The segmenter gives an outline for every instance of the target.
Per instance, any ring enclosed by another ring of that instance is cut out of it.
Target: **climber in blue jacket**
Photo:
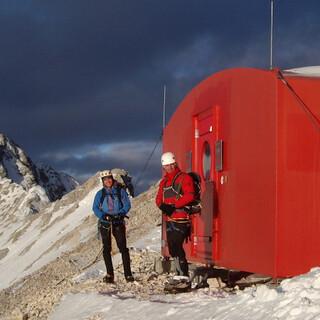
[[[129,249],[128,251],[126,240],[126,229],[124,220],[131,207],[129,198],[125,189],[120,186],[113,177],[111,170],[105,170],[100,173],[100,177],[102,181],[103,188],[96,193],[93,204],[93,208],[94,214],[99,218],[99,231],[101,235],[103,246],[103,255],[106,267],[107,273],[103,280],[106,283],[114,283],[114,272],[111,255],[112,244],[111,231],[116,240],[117,245],[122,256],[123,265],[125,278],[128,283],[134,281],[131,271]]]

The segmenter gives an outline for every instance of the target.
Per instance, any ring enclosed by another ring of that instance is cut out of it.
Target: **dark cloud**
[[[172,114],[179,102],[195,84],[212,73],[222,69],[241,66],[259,67],[266,68],[269,62],[269,1],[237,0],[214,1],[210,0],[168,0],[160,2],[145,0],[134,1],[130,0],[79,0],[31,1],[5,0],[0,2],[0,37],[1,41],[0,62],[0,130],[12,137],[37,161],[45,158],[59,168],[82,178],[97,171],[104,164],[100,154],[80,158],[75,156],[76,150],[92,149],[101,144],[119,144],[131,141],[155,141],[161,132],[162,87],[166,83],[168,91],[167,101],[168,117]],[[275,64],[283,68],[320,64],[318,15],[320,8],[320,1],[276,0],[275,46],[274,57]],[[128,166],[115,154],[110,163],[116,166]],[[145,174],[151,182],[157,170],[156,165]],[[141,151],[139,162],[143,162],[149,154],[146,149]],[[133,162],[132,169],[136,175],[139,166]],[[64,159],[54,156],[63,153],[70,155]]]
[[[156,143],[160,141],[139,141],[135,142],[116,143],[101,145],[89,145],[73,150],[65,150],[63,151],[43,154],[41,158],[42,162],[47,163],[59,170],[67,171],[74,176],[77,176],[82,182],[94,175],[97,171],[115,168],[125,168],[133,178],[133,182],[138,193],[146,189],[146,187],[160,179],[161,173],[160,159],[161,151],[161,143]],[[151,156],[152,151],[154,155],[148,163],[146,160],[147,156]]]

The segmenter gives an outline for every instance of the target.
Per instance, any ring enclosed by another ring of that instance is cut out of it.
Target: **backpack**
[[[194,189],[195,198],[192,202],[185,206],[184,207],[184,208],[188,214],[193,214],[200,213],[202,208],[201,203],[201,179],[200,175],[195,172],[188,172],[190,173],[185,173],[187,174],[192,178]],[[174,178],[172,182],[172,189],[177,193],[177,197],[181,195],[181,184],[179,184],[177,189],[175,189],[175,182],[178,177],[183,172],[179,172]]]
[[[128,194],[132,197],[134,197],[134,187],[132,183],[132,178],[126,170],[116,168],[111,170],[113,177],[121,187],[125,189]]]

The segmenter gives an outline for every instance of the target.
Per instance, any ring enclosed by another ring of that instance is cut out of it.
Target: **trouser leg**
[[[113,225],[112,229],[114,237],[115,237],[117,245],[122,256],[122,258],[124,273],[125,277],[132,276],[130,261],[130,256],[126,241],[126,229],[124,224],[121,224],[117,225]]]
[[[100,226],[100,232],[103,245],[103,256],[107,272],[107,274],[111,275],[112,277],[114,274],[114,273],[111,255],[112,242],[111,235],[111,228],[106,228],[102,226]]]
[[[178,275],[188,276],[188,264],[183,246],[183,244],[187,236],[188,228],[189,226],[186,224],[180,224],[172,222],[167,223],[167,239],[169,251],[170,255],[175,259],[176,265],[176,271]]]

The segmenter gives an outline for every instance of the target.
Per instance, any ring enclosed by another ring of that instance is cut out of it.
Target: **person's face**
[[[166,173],[171,173],[175,170],[176,166],[176,164],[174,163],[172,164],[164,165],[163,168]]]
[[[103,180],[103,186],[107,188],[111,188],[113,184],[113,179],[110,175],[110,177],[104,177]]]

